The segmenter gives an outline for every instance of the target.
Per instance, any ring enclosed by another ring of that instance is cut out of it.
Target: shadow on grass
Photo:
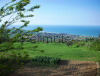
[[[27,63],[23,68],[25,69],[22,70],[20,69],[11,75],[9,76],[96,76],[97,72],[97,67],[95,63],[96,62],[88,61],[74,61],[64,60],[60,60],[60,61],[56,68],[46,67],[41,67],[37,66],[39,67],[33,65],[32,68],[31,66],[29,68],[29,65],[31,65],[33,64]]]

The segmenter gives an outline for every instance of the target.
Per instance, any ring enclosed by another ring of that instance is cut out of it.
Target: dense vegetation
[[[36,56],[36,57],[32,59],[33,64],[37,66],[53,66],[54,67],[59,63],[60,59],[60,58],[49,57],[45,56]]]
[[[29,57],[27,53],[25,52],[22,53],[18,52],[19,53],[15,52],[10,53],[12,54],[8,54],[4,53],[0,54],[0,76],[4,76],[8,75],[12,72],[15,72],[13,71],[19,68],[24,64],[29,61]]]

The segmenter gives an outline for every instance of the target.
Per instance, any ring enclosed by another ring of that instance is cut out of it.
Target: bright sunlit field
[[[26,51],[32,59],[33,58],[36,56],[45,56],[52,57],[61,58],[61,60],[75,60],[90,61],[98,61],[100,58],[100,52],[96,51],[93,51],[89,50],[85,47],[77,47],[77,48],[74,46],[69,46],[69,47],[66,45],[62,43],[47,43],[49,44],[45,43],[37,43],[33,44],[35,43],[25,42],[23,46],[24,48],[24,49],[20,51],[20,53]],[[19,52],[18,51],[20,50],[17,49],[15,50],[11,50],[7,52],[8,54],[12,52],[13,51]],[[19,43],[15,43],[15,48],[19,46],[21,44]],[[34,50],[34,47],[38,47],[36,48]]]

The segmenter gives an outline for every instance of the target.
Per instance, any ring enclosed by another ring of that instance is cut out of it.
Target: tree
[[[21,38],[22,34],[32,32],[32,31],[37,32],[41,31],[44,29],[41,27],[37,27],[37,28],[30,31],[24,32],[23,32],[22,28],[27,26],[29,23],[30,22],[24,19],[26,18],[35,16],[32,14],[25,15],[25,13],[29,12],[33,12],[35,8],[36,9],[37,9],[41,6],[40,5],[36,5],[31,7],[32,8],[26,9],[25,6],[28,6],[26,5],[30,4],[30,0],[19,0],[21,1],[14,0],[10,1],[12,2],[7,3],[2,7],[0,9],[0,22],[2,22],[2,19],[7,16],[10,16],[8,20],[7,20],[1,25],[0,30],[0,43],[1,45],[4,41],[5,42],[9,43],[9,46],[13,44],[15,42],[21,40]],[[12,27],[14,28],[8,29],[9,26],[19,21],[23,23],[23,25],[18,28]]]
[[[13,46],[14,42],[20,41],[20,40],[24,38],[20,37],[25,33],[28,33],[32,31],[38,32],[43,30],[42,27],[39,27],[30,31],[23,32],[22,28],[27,26],[29,23],[29,21],[26,21],[25,18],[31,17],[35,16],[33,14],[25,15],[25,13],[29,12],[33,12],[35,8],[36,9],[37,9],[41,6],[37,5],[36,5],[28,9],[27,9],[24,7],[30,3],[30,0],[12,0],[11,2],[7,3],[2,7],[0,9],[0,22],[2,22],[2,19],[6,17],[6,16],[10,16],[9,19],[4,22],[0,27],[0,51],[3,51],[3,53],[0,54],[0,76],[5,76],[9,75],[9,74],[17,69],[22,65],[28,61],[30,60],[29,55],[28,56],[27,52],[25,52],[21,53],[20,51],[17,54],[17,52],[12,52],[11,54],[7,55],[6,52],[4,52],[4,51],[14,48]],[[17,21],[23,22],[23,25],[18,28],[12,27],[14,28],[8,29],[8,27],[14,23],[19,22]],[[19,48],[19,51],[21,49],[20,48],[23,48],[21,46],[17,48]],[[22,43],[21,44],[22,46]]]

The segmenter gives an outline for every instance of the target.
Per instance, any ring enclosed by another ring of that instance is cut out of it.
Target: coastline
[[[42,33],[53,34],[58,34],[62,35],[60,34],[65,35],[75,36],[86,37],[93,37],[94,38],[96,36],[91,36],[83,35],[72,34],[62,33],[50,32],[41,31],[38,33]],[[96,38],[97,38],[98,37],[96,37]]]
[[[57,26],[50,25],[48,26],[44,25],[46,26],[40,25],[35,26],[37,25],[33,26],[35,25],[29,25],[26,27],[22,29],[25,30],[32,30],[36,28],[38,26],[43,28],[43,31],[41,32],[54,33],[60,34],[59,33],[74,35],[87,36],[94,37],[98,37],[98,36],[100,33],[100,26],[66,26],[68,25],[64,26],[60,25],[59,26],[55,25]],[[16,25],[15,27],[17,28],[20,27]],[[10,28],[14,27],[12,26],[13,27],[8,27]]]

